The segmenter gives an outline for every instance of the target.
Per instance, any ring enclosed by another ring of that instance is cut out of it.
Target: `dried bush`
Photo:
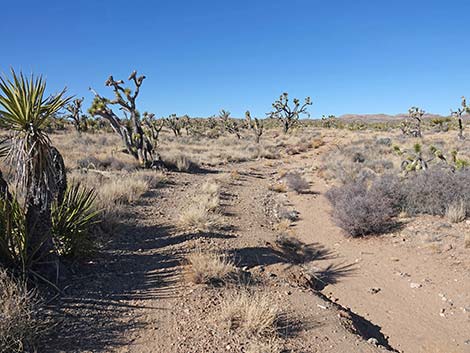
[[[288,188],[298,193],[303,193],[307,191],[310,187],[309,183],[306,181],[300,173],[296,172],[293,172],[286,174],[283,179],[284,179],[286,184]]]
[[[394,223],[394,218],[399,213],[395,196],[392,190],[384,188],[387,183],[377,183],[369,186],[364,182],[355,182],[331,189],[327,192],[327,196],[333,206],[333,217],[338,226],[347,232],[350,236],[362,236],[370,234],[376,234],[386,232]]]
[[[446,209],[446,217],[449,221],[453,223],[457,223],[461,222],[465,220],[467,211],[465,203],[461,200],[460,201],[454,202],[449,205]]]
[[[227,298],[222,304],[222,313],[223,319],[229,322],[230,329],[241,331],[248,336],[269,337],[274,337],[279,334],[280,324],[283,318],[283,314],[279,306],[269,297],[265,294],[257,293],[250,293],[247,289]]]
[[[40,302],[35,292],[27,289],[25,284],[11,278],[4,270],[0,268],[0,353],[27,352],[35,351],[34,347],[39,337],[45,330],[47,326],[45,322],[40,315]]]
[[[406,201],[405,210],[412,215],[418,214],[445,215],[448,206],[455,203],[462,202],[468,210],[470,203],[470,170],[464,169],[453,172],[451,170],[440,168],[434,168],[421,173],[414,175],[408,179],[403,187],[406,192]]]
[[[192,229],[201,232],[207,231],[209,232],[219,228],[223,225],[222,216],[217,212],[220,204],[219,186],[214,182],[207,182],[201,186],[200,192],[193,197],[189,205],[184,209],[180,215],[179,222],[182,227]]]
[[[199,251],[190,254],[187,258],[191,268],[190,277],[191,281],[197,284],[220,284],[234,279],[237,273],[237,269],[232,261],[225,256],[213,253],[204,253]]]
[[[344,184],[360,180],[368,180],[378,175],[391,171],[394,167],[393,162],[384,158],[384,155],[392,153],[392,149],[386,145],[373,143],[374,141],[364,140],[359,143],[355,142],[348,146],[339,148],[327,154],[324,158],[324,162],[327,173],[327,177],[332,177],[337,179]]]

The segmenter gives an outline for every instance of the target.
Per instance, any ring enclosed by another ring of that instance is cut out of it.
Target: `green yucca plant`
[[[15,267],[19,266],[24,270],[27,266],[28,259],[27,252],[27,246],[28,238],[26,235],[26,224],[24,214],[15,198],[2,198],[0,201],[0,263],[5,266],[10,267]]]
[[[20,191],[32,197],[36,201],[43,201],[47,203],[52,197],[51,193],[55,190],[56,177],[56,171],[54,167],[54,149],[45,131],[48,121],[52,117],[68,103],[71,98],[64,98],[64,91],[52,96],[45,96],[46,82],[40,77],[36,78],[32,76],[28,79],[22,74],[17,75],[12,69],[12,79],[0,78],[0,127],[9,130],[11,136],[4,142],[8,147],[7,158],[14,163],[17,183]]]
[[[100,212],[95,209],[94,202],[96,198],[96,194],[94,190],[82,186],[78,183],[73,183],[67,190],[61,203],[55,201],[52,206],[52,231],[55,247],[60,256],[75,257],[90,250],[89,229],[92,225],[98,223],[98,217]]]
[[[70,99],[64,97],[65,91],[50,96],[46,95],[46,84],[42,77],[32,77],[27,78],[21,73],[17,74],[12,69],[10,78],[0,77],[0,127],[9,131],[8,139],[2,142],[4,147],[0,152],[6,153],[6,159],[15,175],[16,189],[25,215],[28,258],[32,256],[43,257],[52,253],[53,249],[51,230],[51,204],[55,197],[61,198],[66,185],[65,169],[61,155],[52,145],[50,140],[45,131],[48,121],[52,117],[66,105]]]
[[[14,268],[24,275],[32,268],[34,264],[43,260],[39,252],[44,242],[48,241],[45,235],[35,244],[30,244],[30,238],[28,235],[26,218],[24,211],[14,196],[12,194],[9,198],[5,197],[0,199],[0,264],[6,267]]]

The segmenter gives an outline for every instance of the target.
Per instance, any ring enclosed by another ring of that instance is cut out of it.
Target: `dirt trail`
[[[458,353],[470,352],[470,268],[464,264],[444,261],[427,247],[404,246],[406,239],[397,234],[365,239],[356,239],[346,238],[340,229],[334,225],[330,217],[330,206],[323,193],[329,188],[322,179],[313,176],[313,189],[319,195],[305,195],[289,194],[289,198],[301,216],[296,226],[298,238],[307,243],[319,243],[334,250],[334,257],[320,261],[319,267],[332,269],[352,265],[353,275],[343,277],[339,282],[326,287],[322,292],[342,305],[350,308],[382,328],[382,332],[389,336],[389,343],[397,350],[407,353]],[[304,157],[291,160],[289,167],[294,169],[315,166],[317,158],[313,156],[308,159]]]
[[[468,268],[437,261],[435,256],[424,249],[403,245],[402,237],[390,235],[367,239],[347,239],[329,218],[330,207],[323,194],[329,187],[310,170],[318,161],[317,151],[290,158],[283,163],[260,161],[229,166],[224,171],[236,170],[240,176],[224,185],[222,191],[222,211],[232,228],[216,234],[196,234],[175,228],[180,210],[198,190],[199,185],[218,174],[170,174],[170,184],[152,191],[130,210],[129,217],[101,257],[83,268],[62,299],[62,315],[67,318],[61,332],[44,352],[102,352],[161,353],[244,352],[247,344],[229,333],[220,323],[220,304],[226,296],[225,289],[191,285],[184,277],[184,258],[187,253],[195,249],[224,251],[235,258],[240,266],[265,280],[262,290],[274,298],[301,323],[296,332],[284,338],[285,348],[293,352],[384,352],[350,331],[362,326],[366,337],[383,337],[381,344],[390,344],[389,349],[406,353],[469,353],[470,325],[469,312],[462,309],[470,306],[470,285]],[[318,256],[303,263],[293,263],[271,248],[277,235],[272,218],[266,212],[274,198],[279,196],[299,211],[300,217],[294,227],[296,236],[317,251]],[[307,174],[313,178],[312,193],[298,195],[293,193],[274,195],[267,187],[278,177],[280,167],[291,170],[308,168]],[[321,270],[325,280],[319,294],[291,280],[290,275],[300,269],[313,266]],[[350,308],[352,312],[344,311],[341,307]]]

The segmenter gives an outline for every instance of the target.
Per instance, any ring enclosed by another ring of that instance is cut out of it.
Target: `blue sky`
[[[457,107],[462,95],[470,95],[470,50],[468,44],[470,28],[467,22],[470,6],[470,1],[357,0],[353,1],[275,0],[123,1],[119,0],[49,1],[17,1],[2,1],[0,72],[5,73],[11,68],[46,75],[50,90],[59,90],[66,85],[70,94],[86,97],[88,106],[92,97],[88,89],[90,85],[105,96],[110,90],[102,85],[109,74],[125,79],[134,68],[147,76],[139,101],[141,111],[149,110],[161,116],[173,113],[208,117],[223,108],[240,117],[248,109],[262,118],[282,91],[301,98],[309,95],[313,98],[312,116],[352,113],[397,113],[406,111],[411,105],[418,105],[427,111],[444,114]]]

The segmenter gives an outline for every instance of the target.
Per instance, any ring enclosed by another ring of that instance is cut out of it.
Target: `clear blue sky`
[[[5,73],[11,68],[45,75],[52,91],[67,86],[70,94],[84,96],[89,104],[92,96],[88,90],[90,85],[104,95],[111,91],[102,85],[109,74],[125,79],[134,68],[147,76],[140,98],[140,111],[149,110],[161,116],[173,113],[208,117],[223,108],[240,117],[247,108],[256,116],[264,116],[281,92],[287,91],[293,96],[304,97],[309,95],[313,98],[312,115],[355,113],[397,113],[405,111],[414,104],[431,112],[447,114],[452,107],[458,107],[461,95],[470,95],[470,58],[468,17],[470,13],[470,1],[356,0],[327,1],[301,0],[264,0],[134,1],[108,0],[58,1],[4,1],[1,5],[0,35],[0,72]]]

